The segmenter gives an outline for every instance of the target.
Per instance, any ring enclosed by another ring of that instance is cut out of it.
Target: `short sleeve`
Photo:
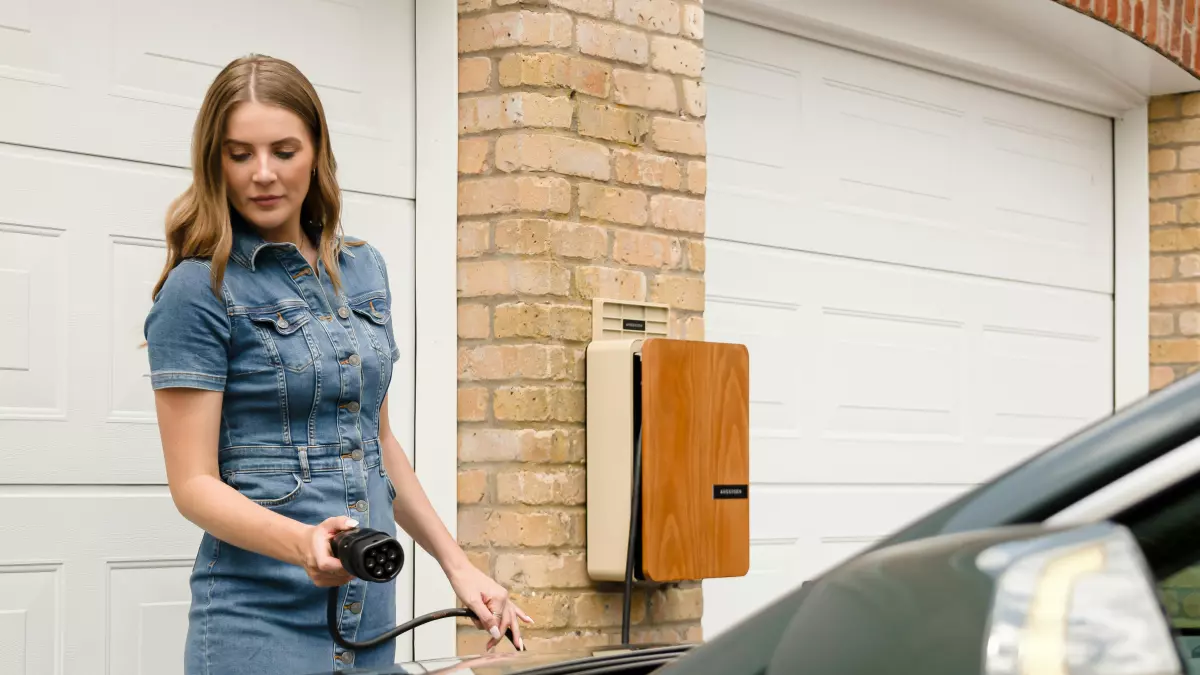
[[[209,265],[188,259],[171,270],[153,304],[144,326],[150,364],[151,385],[153,389],[180,387],[223,391],[226,383],[231,328],[224,301],[213,292]]]
[[[397,362],[401,355],[394,331],[394,324],[396,313],[391,289],[389,276],[386,263],[381,253],[373,246],[367,244],[382,276],[389,309],[388,318],[384,325],[389,344],[391,348],[391,359],[393,363]]]

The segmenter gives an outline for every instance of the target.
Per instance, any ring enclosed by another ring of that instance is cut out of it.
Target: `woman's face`
[[[311,183],[315,154],[310,134],[300,117],[284,108],[251,101],[238,104],[229,116],[222,151],[222,165],[228,198],[241,215],[268,237],[299,237],[301,208]]]

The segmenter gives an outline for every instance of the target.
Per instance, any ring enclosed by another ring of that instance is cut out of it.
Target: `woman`
[[[212,82],[198,114],[193,137],[193,184],[172,204],[166,223],[167,261],[144,328],[170,491],[180,513],[205,531],[191,577],[192,599],[184,658],[188,675],[291,675],[337,668],[382,666],[394,661],[394,643],[352,653],[336,646],[326,630],[327,588],[339,586],[339,629],[349,640],[372,638],[395,625],[395,586],[352,579],[329,550],[332,535],[360,525],[394,534],[397,523],[440,563],[459,598],[481,618],[492,650],[508,627],[521,648],[518,620],[530,622],[502,587],[472,566],[433,510],[390,426],[386,394],[399,353],[394,336],[387,266],[374,246],[341,235],[339,187],[323,108],[311,83],[288,62],[256,55],[231,62]]]

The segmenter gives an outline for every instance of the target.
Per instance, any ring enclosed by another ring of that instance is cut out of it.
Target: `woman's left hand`
[[[504,637],[505,631],[511,628],[515,647],[522,651],[524,647],[517,619],[532,624],[533,620],[511,601],[508,591],[474,566],[468,565],[461,570],[449,573],[448,577],[455,592],[462,602],[478,616],[476,627],[489,632],[491,638],[487,644],[487,650],[491,651]]]

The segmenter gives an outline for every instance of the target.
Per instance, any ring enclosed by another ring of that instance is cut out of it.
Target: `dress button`
[[[353,652],[344,652],[338,655],[338,660],[345,664],[349,664],[353,663],[354,657]]]
[[[363,458],[363,454],[362,450],[357,449],[352,452],[351,457],[354,461],[361,461]]]
[[[360,602],[355,602],[350,605],[349,610],[354,614],[358,614],[361,612],[362,606]]]
[[[348,318],[350,313],[348,309],[344,306],[338,308],[337,312],[340,317],[344,319]]]
[[[360,361],[360,357],[356,354],[352,354],[348,359],[348,363],[353,366],[359,365]]]
[[[365,500],[358,500],[354,505],[355,509],[361,512],[365,512],[369,506]]]
[[[360,407],[358,402],[352,401],[346,407],[350,412],[355,413],[359,412]]]
[[[279,328],[284,329],[288,327],[290,323],[286,319],[280,318],[276,323]]]

